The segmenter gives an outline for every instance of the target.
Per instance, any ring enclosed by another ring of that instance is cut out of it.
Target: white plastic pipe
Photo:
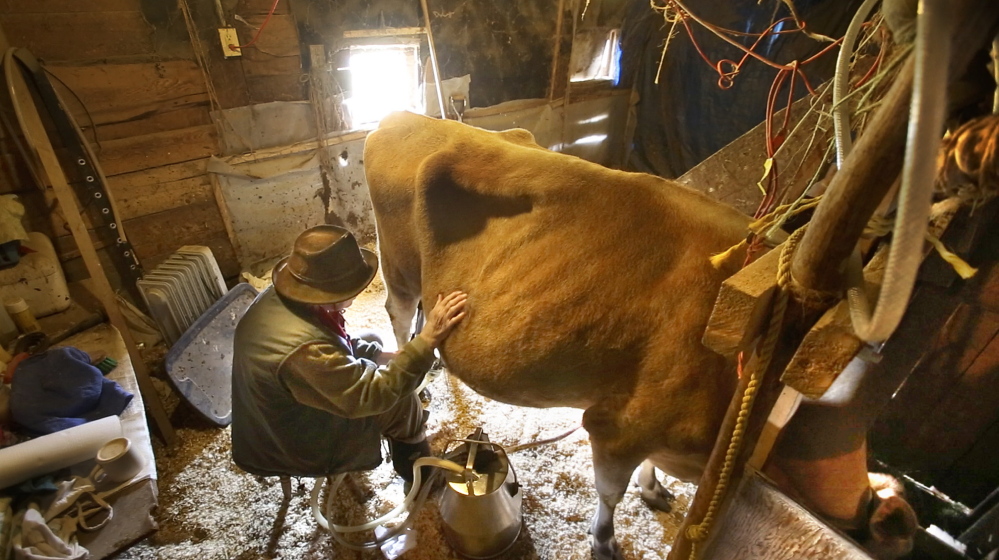
[[[857,250],[848,261],[848,298],[855,332],[861,339],[871,342],[880,342],[888,339],[897,327],[906,309],[923,255],[924,238],[932,199],[937,157],[947,106],[947,86],[953,19],[947,0],[920,0],[915,51],[915,74],[899,205],[884,279],[878,301],[872,314],[863,279],[862,260]],[[834,114],[840,113],[840,119],[835,118],[837,149],[847,155],[850,148],[839,143],[849,135],[849,118],[841,115],[847,111],[844,105],[834,106]],[[837,68],[837,85],[845,80],[845,72]]]

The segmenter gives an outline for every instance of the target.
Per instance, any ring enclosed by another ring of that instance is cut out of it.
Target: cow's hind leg
[[[591,525],[590,532],[592,537],[594,557],[598,560],[624,560],[615,537],[613,519],[615,508],[623,497],[636,467],[641,460],[628,460],[616,457],[604,450],[599,442],[591,437],[596,488],[598,495],[597,509]]]
[[[650,507],[656,510],[664,512],[670,512],[672,508],[672,504],[675,498],[661,483],[656,476],[656,471],[654,466],[651,461],[647,460],[642,463],[638,479],[642,500]]]
[[[419,297],[407,294],[400,290],[386,286],[387,295],[385,307],[388,313],[399,348],[406,344],[412,338],[413,321],[419,301]]]

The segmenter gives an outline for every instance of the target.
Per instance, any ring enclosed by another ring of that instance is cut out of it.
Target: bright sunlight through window
[[[351,117],[353,129],[374,128],[381,119],[391,111],[404,110],[422,112],[418,72],[418,53],[416,45],[380,45],[378,46],[354,46],[350,48],[349,69],[351,73],[352,89],[352,96],[345,101]]]

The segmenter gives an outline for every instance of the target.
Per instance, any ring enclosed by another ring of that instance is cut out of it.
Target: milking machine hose
[[[401,504],[385,515],[363,524],[354,526],[342,526],[329,522],[319,505],[319,495],[328,477],[317,478],[310,495],[310,504],[317,523],[332,534],[336,541],[349,549],[361,551],[379,547],[399,535],[415,521],[416,514],[422,507],[433,485],[430,483],[439,473],[432,474],[425,485],[422,482],[421,467],[427,466],[439,468],[466,475],[466,467],[447,459],[435,457],[424,457],[414,461],[414,479],[413,486]],[[359,532],[373,529],[398,518],[408,510],[409,514],[404,522],[388,531],[385,535],[370,542],[354,543],[345,540],[341,534]],[[567,431],[556,436],[502,449],[508,454],[556,442],[567,437],[582,427],[578,425]],[[343,473],[335,476],[330,484],[325,508],[328,512],[336,491],[347,473]],[[464,439],[455,441],[476,442]]]
[[[332,534],[335,540],[346,547],[355,550],[365,550],[378,547],[399,535],[412,524],[418,511],[424,504],[433,484],[422,484],[421,466],[435,467],[459,473],[465,473],[464,467],[450,460],[434,457],[424,457],[415,461],[413,469],[414,473],[413,486],[401,504],[386,514],[361,525],[351,526],[344,526],[329,522],[319,505],[319,495],[327,477],[317,478],[310,495],[310,504],[317,523]],[[389,530],[385,535],[370,542],[354,543],[345,540],[340,534],[359,532],[373,529],[397,519],[408,510],[409,514],[403,523]],[[335,475],[329,487],[325,511],[328,511],[336,491],[346,474]],[[438,472],[429,477],[428,482],[432,481]]]
[[[863,277],[863,264],[859,250],[855,250],[847,262],[848,298],[854,329],[858,337],[869,342],[881,342],[890,337],[900,322],[908,303],[922,258],[924,240],[932,200],[935,169],[947,107],[947,79],[954,19],[945,0],[920,0],[915,50],[915,73],[905,156],[898,209],[882,287],[872,314]],[[843,102],[849,75],[849,61],[860,25],[874,4],[874,0],[868,0],[860,9],[848,29],[837,63],[834,87],[834,119],[838,161],[840,168],[850,148],[850,128],[847,104]]]

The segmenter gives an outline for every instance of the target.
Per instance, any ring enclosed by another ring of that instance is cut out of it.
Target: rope
[[[758,350],[759,362],[753,369],[743,394],[739,412],[730,439],[723,464],[708,509],[700,523],[688,526],[686,533],[691,542],[690,560],[697,560],[697,544],[706,540],[709,535],[722,499],[726,492],[742,446],[750,414],[764,374],[769,367],[779,338],[789,298],[791,279],[791,259],[795,249],[806,229],[802,227],[795,231],[783,244],[778,264],[777,293],[766,334]]]

